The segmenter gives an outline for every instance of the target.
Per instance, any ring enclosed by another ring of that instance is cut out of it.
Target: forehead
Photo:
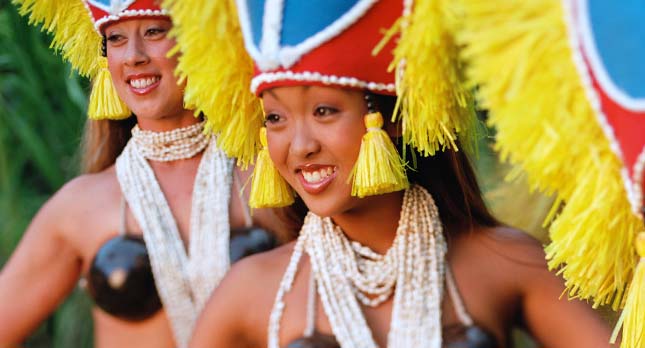
[[[362,100],[364,93],[361,89],[355,89],[305,84],[305,85],[282,86],[270,88],[263,91],[261,95],[262,99],[267,100],[269,99],[281,102],[299,102],[314,98],[318,98],[333,99],[339,101],[345,101]]]
[[[172,23],[169,17],[165,16],[158,16],[144,17],[138,16],[140,17],[123,18],[118,20],[105,23],[102,27],[102,32],[105,34],[109,30],[119,29],[136,28],[143,26],[154,24],[164,24],[171,25]]]

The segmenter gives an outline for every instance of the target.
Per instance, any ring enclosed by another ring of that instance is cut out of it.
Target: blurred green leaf
[[[77,174],[78,165],[75,161],[87,103],[87,82],[72,72],[69,65],[62,62],[61,58],[49,49],[50,38],[38,28],[28,26],[25,19],[19,16],[8,0],[0,0],[0,267],[4,264],[19,241],[31,218],[47,199],[65,182]],[[92,346],[91,304],[84,293],[76,290],[61,307],[26,343],[25,347],[77,347],[84,348]]]

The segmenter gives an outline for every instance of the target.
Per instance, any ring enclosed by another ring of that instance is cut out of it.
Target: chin
[[[144,119],[154,120],[155,119],[159,119],[161,114],[160,110],[156,110],[148,108],[137,108],[136,110],[132,110],[133,114],[137,116],[137,118]]]
[[[338,199],[338,197],[329,197],[325,198],[313,196],[310,196],[302,199],[310,211],[321,217],[333,217],[347,212],[354,207],[353,201],[358,198],[351,197],[347,197],[343,199]]]

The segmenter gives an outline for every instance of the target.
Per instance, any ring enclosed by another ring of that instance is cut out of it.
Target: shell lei
[[[342,347],[355,348],[373,348],[377,347],[358,302],[373,307],[394,296],[390,331],[388,335],[388,347],[441,347],[441,304],[443,292],[446,246],[437,209],[430,194],[419,186],[413,186],[405,192],[400,221],[393,244],[385,255],[379,255],[356,242],[349,241],[340,228],[334,225],[330,218],[322,218],[310,212],[306,218],[292,256],[280,286],[270,318],[268,342],[269,348],[279,348],[280,320],[285,307],[284,296],[292,287],[298,263],[304,252],[310,257],[312,270],[325,313],[329,319],[334,334]]]
[[[190,229],[191,236],[187,254],[180,236],[178,228],[169,206],[151,168],[139,147],[143,143],[130,140],[116,163],[117,177],[124,195],[135,217],[141,228],[149,254],[156,285],[165,310],[170,320],[174,336],[179,348],[187,347],[196,319],[212,291],[229,269],[229,229],[228,212],[233,162],[220,150],[216,146],[214,141],[209,142],[198,169],[193,190]],[[166,155],[175,158],[178,154],[170,153]]]

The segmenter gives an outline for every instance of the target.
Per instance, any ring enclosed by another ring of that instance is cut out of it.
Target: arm
[[[585,347],[590,348],[610,347],[609,340],[611,332],[608,323],[602,320],[599,314],[593,310],[589,304],[575,299],[568,300],[566,294],[563,280],[554,273],[547,270],[542,248],[536,245],[532,247],[526,246],[526,255],[542,267],[528,266],[520,266],[518,282],[522,295],[521,304],[525,323],[532,334],[543,346],[551,348]]]
[[[59,304],[72,290],[80,274],[81,264],[79,255],[61,233],[61,216],[69,212],[67,208],[68,198],[63,189],[44,205],[33,220],[13,254],[0,273],[0,347],[16,345],[25,339]]]

